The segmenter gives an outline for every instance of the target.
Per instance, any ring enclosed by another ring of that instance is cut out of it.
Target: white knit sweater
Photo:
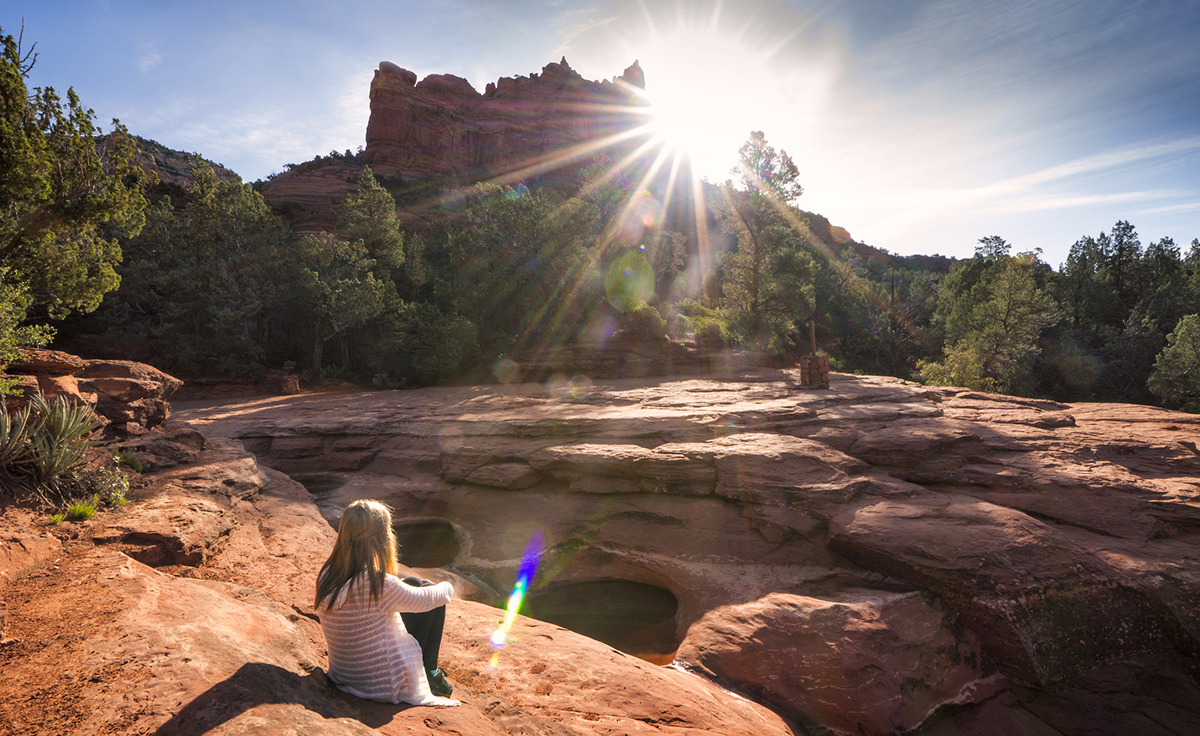
[[[425,612],[449,603],[453,595],[453,586],[447,581],[428,587],[413,587],[391,575],[387,575],[379,602],[371,602],[369,582],[363,577],[347,584],[335,597],[331,610],[320,609],[320,622],[327,644],[329,659],[329,677],[340,689],[362,698],[393,703],[405,702],[417,705],[459,705],[458,701],[435,696],[431,693],[423,666],[420,646],[406,630],[399,612]]]

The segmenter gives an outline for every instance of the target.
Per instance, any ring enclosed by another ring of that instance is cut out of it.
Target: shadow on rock
[[[323,670],[317,669],[306,675],[301,675],[278,666],[265,663],[247,663],[230,677],[212,686],[185,706],[155,732],[156,736],[199,736],[208,733],[254,709],[270,709],[272,726],[284,731],[290,726],[300,732],[308,732],[316,719],[350,719],[373,729],[387,724],[399,713],[414,706],[405,704],[397,705],[362,700],[341,692],[329,682]]]

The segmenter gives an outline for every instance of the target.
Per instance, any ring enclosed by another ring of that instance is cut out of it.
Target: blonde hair
[[[327,601],[327,610],[332,608],[339,592],[344,586],[363,577],[369,581],[371,600],[377,602],[382,594],[385,576],[398,573],[396,539],[392,527],[390,509],[383,503],[373,500],[358,500],[346,507],[339,523],[338,534],[334,549],[318,574],[314,609],[319,611],[323,602]]]

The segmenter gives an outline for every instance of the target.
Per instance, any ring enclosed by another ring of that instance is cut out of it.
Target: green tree
[[[375,260],[370,258],[366,247],[361,240],[343,241],[323,233],[304,238],[298,248],[302,262],[301,281],[312,316],[313,343],[312,356],[312,370],[315,377],[322,374],[324,344],[331,339],[379,314],[385,307],[388,290],[384,281],[378,280],[373,272]]]
[[[802,234],[806,223],[792,204],[804,192],[798,181],[798,170],[788,154],[769,146],[762,131],[754,131],[739,151],[739,164],[734,170],[740,187],[726,181],[712,205],[725,231],[735,236],[738,247],[722,259],[724,301],[743,339],[770,353],[782,354],[793,341],[798,320],[811,315],[813,311],[812,257]]]
[[[944,282],[940,312],[947,329],[948,346],[943,362],[925,361],[917,366],[927,382],[940,382],[950,375],[958,385],[1007,392],[1029,392],[1032,383],[1033,363],[1039,351],[1039,339],[1043,330],[1059,321],[1060,313],[1054,299],[1037,284],[1034,274],[1040,264],[1035,254],[1007,255],[1008,249],[996,238],[983,240],[976,256]]]
[[[398,269],[405,261],[405,244],[396,215],[396,204],[392,195],[380,185],[369,166],[365,168],[358,181],[356,194],[347,198],[337,215],[337,231],[340,241],[360,242],[379,269]]]
[[[1167,346],[1158,356],[1153,370],[1148,380],[1150,391],[1168,405],[1180,408],[1187,412],[1200,413],[1200,314],[1191,314],[1181,319],[1175,329],[1167,338]]]
[[[303,265],[302,281],[311,313],[313,335],[312,368],[314,375],[321,375],[325,343],[336,337],[343,337],[344,367],[349,367],[348,350],[344,337],[349,331],[366,323],[387,310],[396,311],[402,307],[396,288],[396,279],[411,279],[412,274],[405,272],[406,247],[396,216],[395,199],[378,182],[370,168],[366,167],[359,179],[356,193],[347,197],[337,214],[337,233],[331,236],[324,234],[305,238],[299,249]]]
[[[1106,329],[1110,332],[1124,319],[1120,312],[1120,305],[1106,270],[1112,241],[1102,232],[1099,238],[1083,237],[1072,246],[1057,283],[1059,299],[1072,326],[1080,335],[1083,343],[1097,350],[1108,336],[1099,334]]]
[[[1107,260],[1106,267],[1111,277],[1111,283],[1121,304],[1127,311],[1133,308],[1140,297],[1144,285],[1142,277],[1141,260],[1142,253],[1140,240],[1135,229],[1128,221],[1122,220],[1113,225],[1111,240],[1111,251]]]
[[[262,374],[266,346],[272,339],[271,329],[296,300],[295,292],[300,276],[294,260],[285,256],[294,236],[251,186],[220,181],[209,165],[197,158],[193,161],[192,178],[177,209],[171,199],[165,197],[147,210],[147,222],[138,237],[126,241],[121,288],[107,299],[102,310],[110,335],[149,341],[160,366],[186,373],[211,373],[253,378]]]
[[[116,233],[135,233],[141,228],[146,202],[140,187],[145,178],[134,160],[134,147],[124,128],[116,121],[103,155],[97,145],[98,128],[93,124],[94,111],[84,108],[73,89],[68,90],[65,103],[52,87],[27,89],[25,79],[37,56],[22,51],[19,41],[8,35],[0,35],[3,51],[0,55],[0,267],[8,269],[8,279],[28,285],[33,305],[52,317],[62,317],[74,310],[93,311],[104,295],[120,283],[114,268],[122,257]]]
[[[22,283],[14,283],[9,280],[7,269],[0,268],[0,367],[21,357],[20,346],[39,346],[48,343],[52,336],[52,332],[48,327],[22,325],[30,299],[28,295],[28,286]],[[13,378],[0,378],[0,397],[9,392],[17,380]]]
[[[28,89],[25,80],[37,57],[32,48],[24,53],[19,40],[0,31],[0,187],[0,369],[15,356],[16,345],[45,343],[52,334],[49,330],[20,327],[32,309],[42,316],[60,318],[74,311],[92,311],[119,282],[114,268],[122,256],[115,236],[116,232],[136,233],[143,221],[142,171],[135,164],[132,143],[117,120],[103,156],[97,147],[93,111],[83,107],[73,89],[68,90],[65,104],[52,87]]]
[[[576,198],[558,199],[543,191],[481,185],[470,192],[460,225],[446,239],[447,279],[453,296],[451,312],[470,320],[477,328],[484,357],[501,356],[520,346],[534,348],[571,340],[587,325],[603,298],[602,283],[585,265],[598,231],[599,214],[595,205]]]

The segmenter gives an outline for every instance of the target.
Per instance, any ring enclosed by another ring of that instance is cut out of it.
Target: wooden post
[[[829,389],[829,360],[828,356],[817,354],[817,346],[815,334],[815,319],[809,321],[812,354],[800,357],[798,365],[800,371],[801,387],[813,389]]]

